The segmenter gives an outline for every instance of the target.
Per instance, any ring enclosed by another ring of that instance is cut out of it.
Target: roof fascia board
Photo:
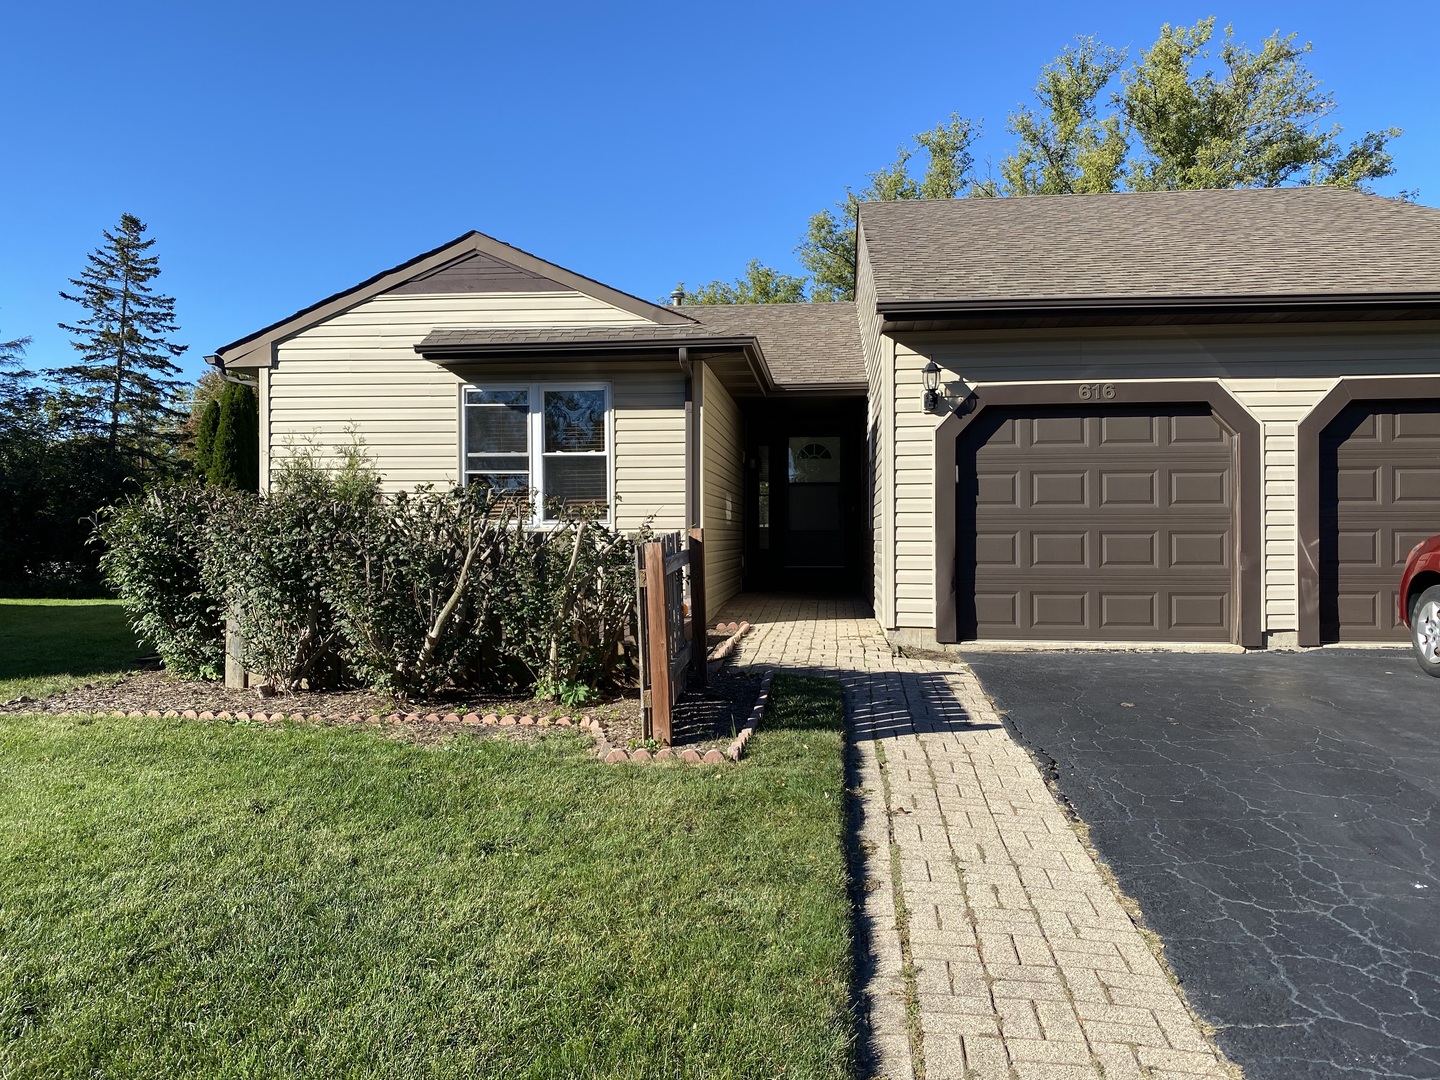
[[[756,339],[752,337],[703,338],[678,336],[664,339],[575,342],[548,342],[438,345],[415,344],[414,348],[418,354],[442,366],[485,360],[522,359],[529,361],[571,362],[579,355],[629,355],[662,354],[661,359],[683,347],[698,352],[739,350],[742,354],[758,386],[767,394],[777,389],[767,361]]]
[[[440,247],[420,255],[218,349],[216,355],[222,368],[253,368],[271,365],[276,344],[412,279],[441,268],[477,251],[550,279],[624,311],[661,324],[694,325],[692,319],[673,308],[654,304],[550,263],[479,232],[471,231]]]
[[[755,344],[753,337],[726,337],[706,338],[678,336],[640,339],[618,339],[568,342],[514,342],[435,344],[416,343],[414,350],[425,358],[441,362],[457,360],[517,356],[528,358],[550,354],[641,352],[670,352],[680,347],[705,348],[742,348]]]
[[[1068,314],[1178,313],[1193,311],[1226,311],[1287,310],[1297,308],[1333,308],[1413,307],[1440,303],[1440,292],[1354,293],[1192,297],[1075,298],[998,300],[937,300],[877,301],[876,310],[882,317],[903,316],[907,319],[985,317],[1008,314],[1030,317],[1062,316]]]

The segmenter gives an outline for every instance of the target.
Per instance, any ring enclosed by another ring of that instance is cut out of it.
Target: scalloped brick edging
[[[749,740],[757,727],[768,705],[769,693],[774,671],[767,670],[763,676],[756,701],[746,722],[725,752],[725,756],[730,760],[737,761],[742,757]]]
[[[65,714],[98,718],[176,718],[229,721],[233,720],[270,723],[284,721],[328,723],[378,723],[418,725],[440,723],[474,726],[589,728],[598,730],[599,724],[589,716],[582,716],[578,721],[569,716],[522,716],[468,713],[463,715],[454,713],[341,715],[313,712],[253,711],[219,712],[188,710],[151,710],[124,710],[79,711]]]
[[[729,637],[718,645],[707,655],[708,670],[710,674],[715,674],[733,654],[740,640],[753,626],[747,621],[738,622],[718,622],[715,627],[715,631],[729,633]]]
[[[679,751],[667,746],[653,752],[643,748],[628,751],[609,742],[601,724],[596,720],[580,724],[593,732],[598,740],[595,753],[606,764],[625,762],[677,761],[688,764],[720,764],[726,762],[738,762],[761,719],[768,704],[769,692],[773,671],[766,671],[762,679],[758,695],[748,718],[735,738],[724,751],[712,748],[703,755],[691,747]]]

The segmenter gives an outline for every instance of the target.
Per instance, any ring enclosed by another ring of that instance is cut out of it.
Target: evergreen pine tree
[[[254,492],[258,490],[259,476],[259,423],[257,394],[248,387],[236,386],[238,392],[236,396],[234,425],[236,446],[238,455],[235,467],[236,487],[242,490]]]
[[[80,355],[80,362],[55,373],[77,413],[72,419],[79,430],[101,435],[109,452],[138,464],[151,463],[162,457],[166,442],[179,439],[177,398],[180,368],[172,361],[188,348],[170,341],[176,330],[174,299],[155,292],[150,282],[160,274],[157,256],[147,254],[155,239],[143,239],[146,227],[135,215],[123,214],[116,232],[104,231],[105,243],[90,254],[80,277],[71,281],[78,291],[59,295],[84,307],[87,317],[60,327],[75,336],[71,343]]]
[[[213,457],[213,451],[221,414],[221,407],[218,399],[212,397],[205,403],[196,428],[195,445],[195,466],[198,475],[203,478],[208,477]]]
[[[30,338],[19,338],[11,341],[0,341],[0,429],[8,430],[15,425],[29,420],[39,394],[31,381],[31,374],[24,366],[23,358],[25,350],[30,342]]]
[[[254,394],[247,386],[231,383],[226,386],[220,397],[218,421],[210,451],[209,466],[205,477],[211,485],[253,491],[258,489],[258,404]]]
[[[219,416],[206,475],[207,482],[215,487],[235,488],[237,484],[236,463],[238,456],[237,435],[232,391],[238,388],[231,384],[223,389],[219,402]]]

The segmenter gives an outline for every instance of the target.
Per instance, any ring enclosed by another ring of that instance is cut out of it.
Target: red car
[[[1399,588],[1399,614],[1403,623],[1410,628],[1415,655],[1421,669],[1430,675],[1440,677],[1440,534],[1417,544],[1408,555]]]

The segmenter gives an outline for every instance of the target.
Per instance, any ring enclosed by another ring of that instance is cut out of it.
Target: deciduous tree
[[[806,278],[799,276],[785,274],[763,264],[758,260],[751,260],[744,275],[731,282],[714,280],[692,292],[684,293],[683,304],[701,305],[769,303],[792,303],[806,300]],[[683,291],[683,283],[678,287]]]
[[[954,198],[974,187],[972,145],[981,132],[977,124],[954,113],[948,120],[927,131],[918,133],[911,144],[899,147],[894,163],[870,175],[868,185],[858,194],[847,188],[845,198],[831,208],[814,215],[796,251],[800,262],[813,276],[812,300],[850,300],[854,294],[856,231],[859,202]],[[918,158],[923,164],[923,171],[918,179],[911,173],[911,162]]]
[[[1342,128],[1330,121],[1337,102],[1307,65],[1312,46],[1275,32],[1254,49],[1236,39],[1228,26],[1214,47],[1216,20],[1211,16],[1191,26],[1163,25],[1156,41],[1127,66],[1127,54],[1091,38],[1080,39],[1041,71],[1035,106],[1022,106],[1008,117],[1007,129],[1016,140],[998,165],[998,176],[975,177],[972,150],[980,126],[956,115],[902,147],[894,163],[869,176],[867,187],[812,217],[796,251],[811,280],[810,300],[853,299],[857,208],[861,201],[1272,186],[1328,183],[1360,190],[1395,171],[1388,145],[1401,131],[1392,127],[1371,131],[1348,145],[1341,141]],[[724,290],[716,293],[719,302],[735,302]]]
[[[1237,41],[1228,25],[1219,43],[1219,72],[1208,68],[1216,21],[1212,16],[1191,27],[1162,26],[1159,38],[1122,76],[1122,88],[1114,100],[1126,127],[1133,135],[1135,150],[1126,170],[1125,186],[1132,190],[1279,186],[1291,182],[1332,184],[1364,189],[1366,182],[1393,174],[1393,161],[1385,146],[1401,132],[1393,127],[1370,133],[1346,148],[1340,142],[1341,126],[1325,123],[1336,107],[1334,94],[1321,89],[1320,79],[1306,67],[1311,43],[1297,44],[1295,35],[1271,34],[1256,51]]]
[[[1018,139],[1014,150],[1000,162],[1001,186],[983,193],[1013,195],[1091,193],[1116,190],[1130,143],[1119,115],[1099,116],[1098,97],[1124,65],[1125,53],[1086,37],[1044,68],[1034,92],[1040,109],[1021,107],[1009,117],[1008,129]]]

